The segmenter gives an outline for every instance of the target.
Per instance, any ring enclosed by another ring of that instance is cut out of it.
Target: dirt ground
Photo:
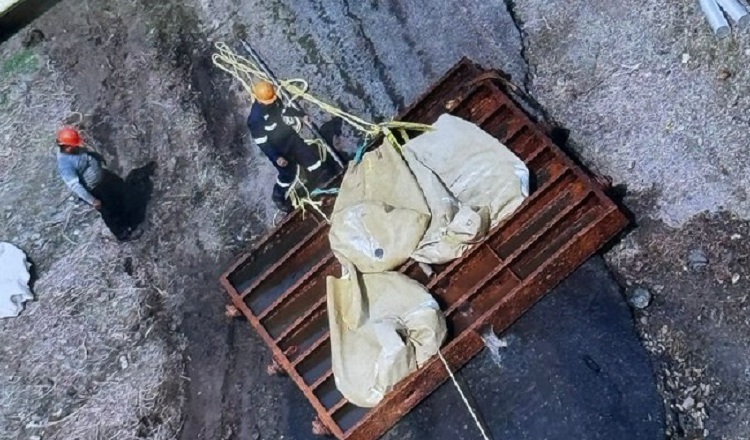
[[[248,106],[237,85],[210,64],[212,42],[250,36],[281,75],[307,77],[323,94],[364,115],[385,118],[410,101],[463,54],[488,66],[506,69],[527,86],[571,132],[576,148],[586,162],[631,187],[626,201],[639,226],[605,255],[629,295],[637,286],[649,289],[654,299],[648,308],[635,312],[644,345],[651,352],[669,417],[669,438],[738,440],[750,438],[750,354],[748,308],[750,225],[729,208],[743,206],[746,142],[717,131],[724,120],[709,119],[706,130],[727,142],[726,154],[689,203],[680,184],[686,177],[675,170],[695,170],[713,159],[676,126],[652,144],[644,143],[639,131],[649,114],[659,114],[658,102],[608,107],[614,93],[629,94],[630,76],[605,72],[600,82],[576,65],[582,42],[592,41],[586,29],[614,29],[597,22],[587,28],[564,16],[565,39],[548,31],[556,16],[533,1],[517,6],[512,18],[503,2],[436,3],[424,8],[412,2],[311,3],[212,0],[144,2],[65,0],[32,24],[46,39],[26,48],[27,29],[0,46],[0,237],[25,249],[34,263],[36,299],[19,318],[0,322],[0,439],[238,439],[281,438],[307,428],[312,412],[301,413],[285,401],[300,397],[287,380],[264,374],[270,355],[246,324],[223,318],[224,297],[216,280],[228,263],[271,227],[274,215],[268,195],[274,171],[248,142],[244,121]],[[154,160],[158,163],[144,237],[135,243],[116,244],[94,211],[74,201],[54,172],[54,131],[63,122],[79,122],[91,146],[106,156],[112,169],[123,175]],[[671,6],[655,13],[653,4],[637,16],[657,15],[656,36],[670,35],[678,44],[661,74],[673,64],[686,68],[672,92],[676,102],[684,102],[692,80],[701,86],[705,100],[739,118],[747,102],[740,81],[727,92],[738,100],[707,92],[720,66],[708,38],[690,39],[704,25],[689,6]],[[633,155],[668,165],[668,173],[651,166],[630,165]],[[739,188],[719,204],[709,196],[725,191],[733,175]],[[449,25],[456,30],[442,42],[430,36]],[[580,7],[567,8],[582,17],[603,16],[595,7],[588,14]],[[732,57],[733,74],[738,75],[741,57]],[[743,49],[727,43],[720,50],[742,53]],[[677,10],[686,21],[662,17]],[[670,108],[671,115],[689,111],[686,107]],[[587,58],[586,63],[596,74],[597,62]],[[628,120],[636,108],[644,119]],[[628,45],[612,58],[635,50]],[[633,134],[628,144],[614,142]],[[692,55],[683,66],[683,50]]]
[[[750,325],[748,294],[750,290],[750,243],[747,239],[750,229],[750,223],[723,214],[698,216],[680,230],[673,230],[656,221],[646,220],[608,256],[629,294],[640,288],[647,288],[653,295],[653,302],[648,308],[635,312],[638,327],[645,347],[652,353],[661,391],[665,398],[670,438],[704,438],[745,439],[750,431],[750,403],[745,396],[750,395],[750,365],[748,361]]]
[[[181,7],[105,2],[94,7],[85,2],[65,2],[34,23],[47,39],[29,49],[23,46],[24,33],[3,44],[0,90],[4,150],[0,158],[0,211],[3,217],[1,236],[26,250],[34,264],[36,301],[29,304],[22,317],[0,322],[1,383],[0,438],[88,439],[125,438],[175,439],[184,423],[186,343],[196,337],[193,316],[211,311],[210,323],[226,332],[216,280],[221,268],[272,221],[257,191],[250,194],[235,190],[245,174],[253,172],[253,160],[244,147],[244,118],[227,99],[228,83],[216,80],[190,11]],[[121,245],[114,242],[94,211],[73,201],[55,173],[54,128],[65,121],[80,122],[90,145],[108,159],[110,168],[122,175],[153,160],[158,164],[145,235],[139,241]]]

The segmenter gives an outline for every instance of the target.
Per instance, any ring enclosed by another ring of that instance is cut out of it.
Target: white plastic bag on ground
[[[33,296],[29,287],[30,275],[29,270],[30,264],[27,260],[25,253],[17,247],[7,242],[0,242],[0,318],[14,317],[18,316],[23,309],[25,301],[33,300]]]
[[[365,154],[361,163],[349,166],[342,182],[332,215],[329,236],[332,251],[340,259],[351,261],[361,273],[371,273],[391,270],[406,262],[422,238],[430,219],[430,213],[421,190],[406,163],[395,148],[386,141],[380,147]]]
[[[488,230],[513,213],[529,194],[529,172],[524,163],[503,144],[474,124],[452,115],[444,114],[433,124],[434,130],[420,135],[404,145],[404,155],[421,188],[432,214],[431,222],[417,249],[411,257],[418,261],[430,264],[444,263],[459,257],[469,245],[483,239]]]
[[[359,274],[351,263],[342,262],[345,274],[342,278],[327,277],[327,300],[332,352],[332,368],[337,389],[353,404],[363,407],[373,407],[400,381],[436,354],[446,335],[446,325],[437,303],[421,284],[396,271],[372,274]]]

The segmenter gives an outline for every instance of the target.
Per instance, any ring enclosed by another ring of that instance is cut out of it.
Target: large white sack
[[[371,273],[391,270],[406,262],[422,238],[430,218],[430,213],[421,190],[406,163],[392,145],[385,141],[380,147],[366,153],[360,163],[350,165],[342,181],[331,218],[329,238],[332,251],[340,259],[351,261],[361,273]]]
[[[327,303],[332,349],[332,367],[336,386],[345,398],[355,405],[363,407],[373,407],[399,382],[436,354],[446,335],[446,324],[437,303],[421,284],[396,271],[373,274],[358,274],[353,264],[343,261],[345,275],[341,279],[327,277]]]
[[[30,275],[29,270],[30,264],[27,260],[25,253],[17,247],[7,242],[0,242],[0,318],[15,317],[19,315],[24,306],[24,302],[33,300],[33,296],[29,287]]]
[[[452,115],[443,114],[433,126],[434,130],[423,134],[409,141],[404,147],[404,155],[421,188],[432,215],[430,223],[412,258],[418,261],[430,264],[444,263],[459,257],[471,244],[481,240],[490,229],[512,214],[529,194],[529,172],[523,161],[499,141],[474,124]]]

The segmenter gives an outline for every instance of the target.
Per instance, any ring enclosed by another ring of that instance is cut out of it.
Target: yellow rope
[[[308,93],[309,85],[304,79],[279,80],[279,86],[285,90],[290,97],[290,102],[300,99],[307,101],[315,105],[325,112],[340,118],[359,131],[372,137],[380,135],[386,136],[393,145],[399,147],[401,146],[391,130],[402,130],[425,131],[433,130],[431,126],[424,124],[395,121],[389,121],[376,124],[365,120],[330,104]],[[238,79],[248,93],[252,96],[252,84],[258,80],[265,80],[270,81],[270,79],[257,64],[250,60],[234,53],[225,43],[219,41],[216,45],[217,52],[212,57],[213,63],[218,67]]]
[[[440,350],[438,350],[438,355],[445,367],[449,374],[452,381],[459,393],[461,398],[462,399],[481,434],[484,440],[490,440],[479,420],[478,417],[464,393],[454,374],[451,369],[449,364],[442,354]]]
[[[325,162],[327,158],[327,150],[326,146],[322,140],[318,139],[305,139],[305,143],[312,146],[316,146],[318,149],[318,153],[320,158],[322,162]]]
[[[402,146],[392,131],[397,129],[407,141],[409,139],[406,130],[421,131],[433,130],[431,126],[424,124],[394,121],[390,121],[377,124],[365,120],[330,104],[308,93],[309,85],[305,79],[299,79],[279,80],[278,85],[286,91],[289,97],[287,105],[298,99],[303,99],[317,106],[323,111],[341,119],[368,137],[382,135],[395,147],[400,150]],[[212,55],[214,65],[236,78],[253,100],[252,84],[259,80],[272,81],[256,63],[233,52],[226,43],[219,42],[215,45],[217,52]],[[295,208],[301,208],[304,212],[306,205],[320,213],[328,221],[320,208],[321,202],[313,201],[307,188],[299,178],[299,169],[293,184],[287,194]],[[309,145],[317,145],[322,162],[326,159],[326,149],[324,144],[318,139],[304,141]],[[297,193],[297,187],[301,187],[306,195],[302,196]],[[298,132],[301,128],[301,123],[294,125]]]
[[[303,219],[308,206],[315,211],[329,224],[330,220],[321,209],[322,201],[313,201],[308,189],[300,177],[301,169],[298,165],[294,179],[286,193],[284,198],[288,198],[295,209],[301,209],[302,211]],[[299,187],[304,193],[304,195],[300,195],[297,190]]]

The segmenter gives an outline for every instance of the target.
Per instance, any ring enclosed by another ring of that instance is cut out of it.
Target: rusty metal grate
[[[533,177],[533,193],[513,216],[493,230],[487,239],[450,264],[435,267],[435,274],[429,279],[413,261],[404,265],[401,271],[424,284],[440,303],[449,324],[449,338],[442,351],[453,369],[460,368],[482,349],[481,329],[490,324],[497,333],[507,328],[537,301],[626,226],[626,218],[594,179],[569,159],[527,116],[504,92],[493,71],[486,71],[467,60],[462,60],[412,107],[403,112],[399,119],[431,124],[446,111],[475,123],[500,140],[525,161]],[[315,432],[331,434],[342,440],[375,440],[447,379],[447,371],[437,358],[404,380],[375,408],[365,409],[349,404],[336,389],[332,375],[326,304],[326,276],[339,274],[339,267],[329,248],[327,223],[315,215],[296,212],[288,217],[250,252],[228,269],[221,279],[234,307],[245,316],[271,349],[278,368],[289,375],[317,411],[318,417],[313,423]]]

